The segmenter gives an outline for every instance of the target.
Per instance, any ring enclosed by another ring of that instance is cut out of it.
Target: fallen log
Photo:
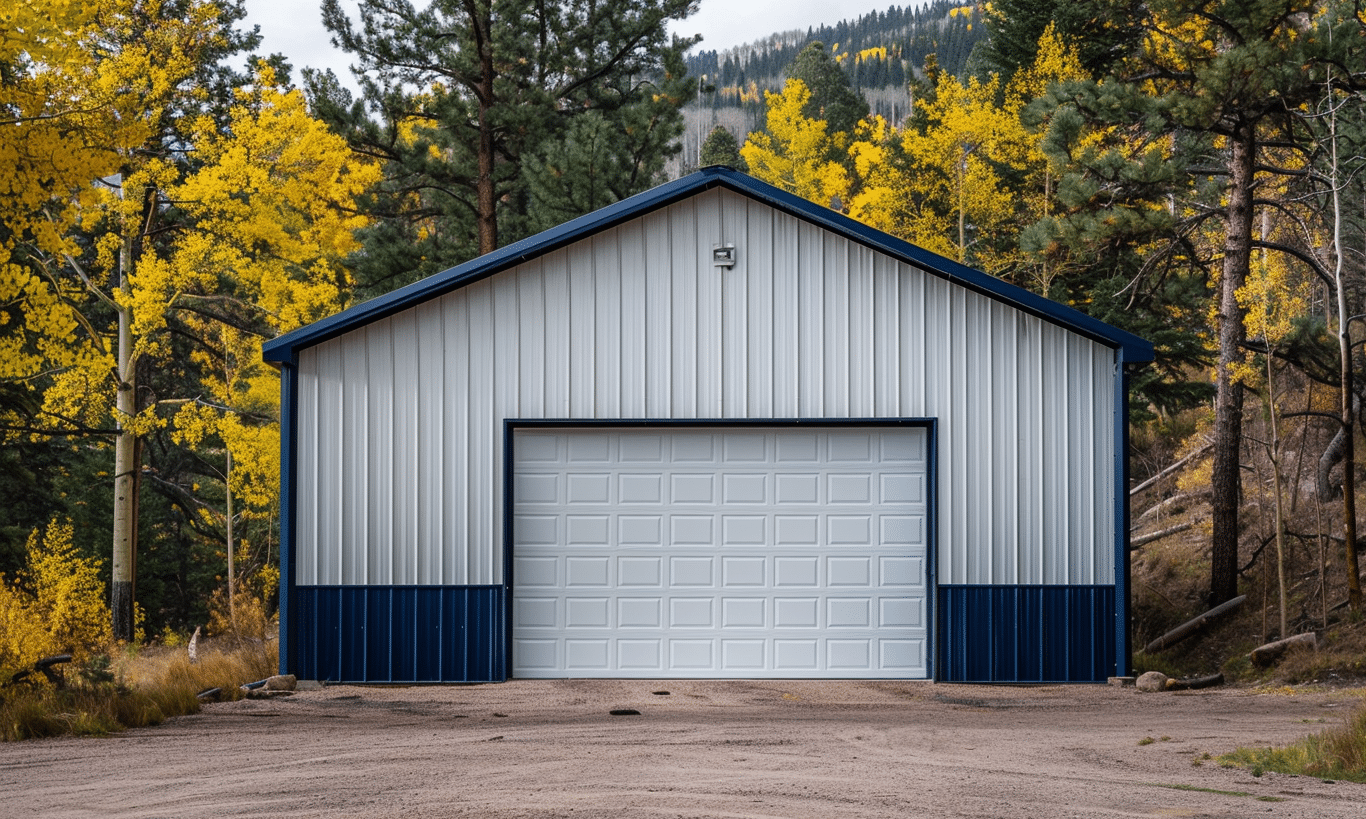
[[[42,658],[34,663],[34,669],[40,672],[53,684],[59,688],[64,688],[64,679],[59,670],[54,668],[54,666],[70,662],[73,655],[66,653]]]
[[[1189,505],[1207,501],[1210,496],[1210,490],[1203,489],[1192,492],[1175,495],[1164,500],[1147,509],[1137,516],[1136,521],[1140,523],[1149,518],[1165,516],[1172,509],[1184,510]]]
[[[1157,483],[1166,477],[1179,470],[1192,461],[1210,451],[1213,447],[1213,443],[1208,443],[1183,458],[1167,467],[1155,475],[1134,487],[1130,491],[1130,497],[1134,496]]]
[[[1191,521],[1155,532],[1131,538],[1129,549],[1133,552],[1145,545],[1175,534],[1186,531],[1198,525],[1202,521]]]
[[[1246,595],[1241,595],[1215,607],[1177,627],[1147,644],[1144,649],[1145,653],[1152,654],[1170,647],[1187,638],[1204,630],[1216,619],[1238,608],[1246,600]]]
[[[1253,665],[1259,667],[1265,667],[1275,664],[1285,654],[1293,648],[1301,646],[1309,648],[1315,648],[1317,644],[1316,635],[1312,632],[1307,632],[1265,644],[1256,648],[1250,653],[1249,657]]]
[[[13,686],[24,681],[35,672],[44,674],[47,680],[59,688],[64,687],[64,680],[59,671],[53,667],[60,664],[72,661],[72,654],[61,654],[42,658],[35,662],[31,668],[21,670],[13,674],[8,682],[4,686]]]
[[[1165,686],[1167,691],[1196,690],[1224,684],[1224,676],[1221,672],[1210,675],[1190,678],[1168,679]]]

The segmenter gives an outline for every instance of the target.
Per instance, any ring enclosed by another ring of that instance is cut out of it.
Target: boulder
[[[297,681],[295,675],[275,675],[266,679],[265,684],[265,689],[269,691],[295,691]]]
[[[1169,678],[1161,672],[1155,671],[1149,671],[1139,676],[1136,682],[1136,689],[1143,692],[1158,692],[1166,690],[1167,682]]]

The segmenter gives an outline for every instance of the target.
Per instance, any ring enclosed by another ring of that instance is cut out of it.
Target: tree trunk
[[[494,103],[494,80],[495,72],[491,12],[486,10],[481,16],[470,14],[476,28],[475,35],[479,48],[481,73],[477,88],[479,110],[476,190],[478,243],[481,256],[497,249],[497,220],[494,175],[496,143],[493,123],[490,118]]]
[[[1246,334],[1244,312],[1236,298],[1237,291],[1244,285],[1249,267],[1251,251],[1255,140],[1253,124],[1242,122],[1231,140],[1230,177],[1227,212],[1225,253],[1220,284],[1220,304],[1218,318],[1218,349],[1212,487],[1212,539],[1210,605],[1217,605],[1236,596],[1238,567],[1240,470],[1239,460],[1244,396],[1243,385],[1233,377],[1233,365],[1242,355]]]
[[[1170,647],[1193,635],[1200,633],[1217,619],[1237,609],[1247,598],[1243,595],[1225,602],[1184,623],[1149,643],[1143,649],[1145,654],[1152,654]]]
[[[1271,350],[1269,338],[1267,342],[1268,353],[1265,358],[1267,374],[1267,395],[1271,432],[1271,440],[1267,448],[1269,461],[1273,472],[1275,537],[1278,587],[1279,635],[1283,638],[1288,635],[1288,613],[1284,534],[1285,530],[1282,489],[1279,430]]]
[[[1294,648],[1315,648],[1317,644],[1316,634],[1309,632],[1288,637],[1256,647],[1249,655],[1250,660],[1253,665],[1259,667],[1265,667],[1275,663],[1290,650]]]
[[[132,355],[131,308],[122,305],[118,312],[116,422],[114,479],[111,613],[113,635],[117,640],[132,642],[134,635],[134,559],[136,544],[137,473],[139,468],[135,435],[126,428],[136,413],[136,389]],[[132,260],[132,236],[126,234],[120,252],[120,288],[127,288]]]
[[[1346,442],[1342,449],[1343,477],[1343,532],[1345,543],[1345,567],[1349,603],[1352,611],[1359,615],[1362,611],[1362,595],[1356,550],[1357,535],[1356,531],[1354,434],[1352,344],[1344,275],[1341,236],[1342,218],[1338,164],[1335,100],[1330,99],[1331,111],[1329,120],[1332,172],[1333,240],[1340,362],[1341,423]]]
[[[228,448],[226,455],[225,480],[224,478],[226,516],[225,524],[227,553],[227,571],[229,610],[230,622],[235,632],[237,627],[235,613],[236,583],[235,578],[235,543],[233,499],[231,487],[231,479],[233,464],[231,450]]]

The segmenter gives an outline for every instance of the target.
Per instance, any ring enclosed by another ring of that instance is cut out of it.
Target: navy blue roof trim
[[[417,282],[271,340],[262,346],[265,361],[294,362],[300,349],[314,345],[565,246],[588,236],[714,187],[724,187],[767,204],[929,272],[1009,304],[1105,344],[1123,349],[1126,364],[1153,360],[1153,344],[1078,311],[854,221],[848,217],[728,168],[711,167],[662,185]]]

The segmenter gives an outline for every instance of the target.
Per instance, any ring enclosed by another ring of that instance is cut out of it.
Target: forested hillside
[[[689,131],[684,137],[683,166],[695,164],[699,143],[714,125],[723,125],[739,138],[762,125],[765,110],[763,92],[781,90],[789,65],[811,42],[822,42],[845,71],[853,87],[869,101],[873,111],[896,123],[908,115],[911,103],[908,81],[924,75],[927,61],[956,76],[965,77],[974,63],[974,53],[987,36],[978,5],[936,0],[921,5],[893,6],[835,24],[776,33],[768,37],[725,51],[709,50],[704,41],[687,55],[688,74],[698,79],[698,99],[686,109]]]

